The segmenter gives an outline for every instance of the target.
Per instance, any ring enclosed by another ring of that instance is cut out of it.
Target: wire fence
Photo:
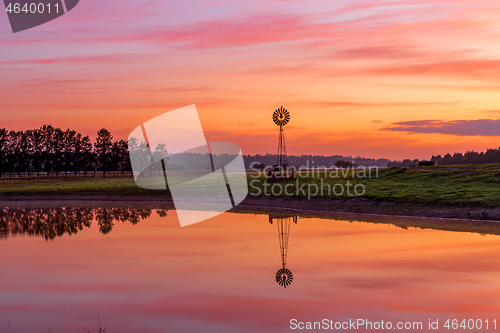
[[[47,173],[48,172],[32,173],[5,173],[0,176],[0,184],[10,183],[37,182],[43,182],[51,180],[77,180],[94,179],[117,178],[133,178],[133,173],[130,171],[108,171],[104,172],[100,171],[92,172],[61,172],[57,173],[53,172]]]

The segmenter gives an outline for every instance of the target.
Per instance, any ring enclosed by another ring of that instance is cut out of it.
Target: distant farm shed
[[[437,166],[438,162],[439,161],[420,161],[418,164],[419,168],[421,166]]]

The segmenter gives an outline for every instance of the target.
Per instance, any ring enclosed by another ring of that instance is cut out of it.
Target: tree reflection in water
[[[107,234],[112,230],[115,222],[130,222],[135,225],[140,221],[150,217],[152,213],[153,209],[115,208],[80,208],[72,207],[50,208],[19,208],[0,208],[0,238],[6,238],[10,235],[20,235],[41,236],[47,240],[51,240],[66,234],[70,235],[75,234],[85,228],[90,228],[93,220],[96,219],[100,233]],[[167,210],[155,210],[160,217],[167,217]]]

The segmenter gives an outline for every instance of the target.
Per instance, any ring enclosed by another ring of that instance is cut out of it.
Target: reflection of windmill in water
[[[292,220],[297,225],[297,216],[292,217],[288,217],[276,216],[269,215],[269,223],[273,225],[273,221],[275,221],[278,227],[278,231],[280,247],[282,264],[282,268],[277,271],[276,276],[276,282],[285,288],[292,283],[293,279],[293,274],[286,266],[287,255],[289,235]]]

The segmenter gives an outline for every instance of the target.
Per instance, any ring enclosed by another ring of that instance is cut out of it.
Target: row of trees
[[[109,171],[131,171],[127,142],[123,140],[113,141],[113,137],[109,131],[104,128],[98,131],[96,140],[92,143],[89,137],[70,129],[64,130],[45,125],[38,129],[22,131],[10,131],[4,128],[0,128],[0,175],[18,173],[38,174],[42,172],[59,174],[73,172],[84,172],[101,171],[105,173]]]
[[[448,153],[443,156],[439,155],[436,156],[432,155],[431,161],[434,161],[438,163],[438,165],[447,165],[470,164],[479,164],[496,163],[500,163],[500,148],[496,149],[489,149],[485,152],[468,151],[464,154],[460,153],[456,153],[452,154]],[[388,163],[386,167],[406,167],[417,166],[419,162],[418,158],[414,160],[406,159],[401,162],[393,161]]]
[[[132,153],[134,165],[142,170],[147,170],[151,160],[158,160],[163,159],[166,167],[170,169],[182,169],[186,165],[193,169],[206,168],[206,162],[200,163],[198,154],[186,154],[177,158],[181,163],[171,163],[167,166],[167,153],[164,145],[160,144],[152,150],[153,158],[149,158],[150,150],[144,143],[132,138],[129,143],[123,140],[113,141],[113,137],[109,131],[103,128],[97,132],[97,137],[93,143],[89,137],[70,129],[64,130],[45,125],[38,129],[22,131],[16,131],[0,128],[0,176],[7,174],[37,174],[44,173],[57,175],[80,172],[84,173],[100,171],[105,174],[109,171],[132,171],[129,149]],[[290,165],[302,166],[332,166],[347,161],[351,164],[359,165],[380,166],[384,165],[390,160],[382,159],[366,159],[359,157],[355,158],[338,155],[332,156],[303,155],[288,157]],[[266,154],[268,155],[245,156],[244,160],[248,169],[252,162],[259,162],[265,165],[273,165],[276,160],[276,154]]]
[[[496,163],[500,163],[500,148],[496,149],[489,149],[485,152],[468,151],[464,154],[460,153],[455,153],[452,155],[448,153],[443,156],[439,155],[435,156],[432,156],[432,161],[437,161],[439,165],[445,165],[468,164],[475,164]]]
[[[128,141],[121,140],[113,141],[113,137],[109,131],[103,128],[97,132],[96,140],[92,142],[89,137],[70,129],[64,130],[45,125],[38,129],[22,131],[14,131],[0,128],[0,175],[18,173],[36,174],[45,173],[64,174],[81,172],[86,173],[100,171],[105,174],[109,171],[132,171]],[[329,156],[308,155],[288,156],[289,165],[314,167],[325,166],[344,166],[351,165],[401,167],[410,166],[417,166],[419,161],[407,159],[401,162],[384,159],[373,159],[345,157],[340,155]],[[498,149],[489,149],[485,152],[480,152],[469,151],[464,154],[460,153],[432,156],[432,161],[437,161],[439,165],[496,163],[500,163],[500,148]],[[142,167],[141,171],[147,168],[151,161],[149,157],[150,151],[146,145],[133,138],[130,142],[130,149],[134,158],[133,162],[136,167]],[[263,167],[267,165],[274,165],[276,158],[275,154],[247,156],[243,159],[248,170],[254,161],[260,163]],[[192,168],[205,168],[206,164],[201,163],[196,159],[198,154],[187,154],[178,165],[172,163],[168,168],[177,168],[182,169],[182,165],[188,165]],[[159,144],[153,151],[152,161],[163,159],[166,167],[167,153],[164,144]]]
[[[354,165],[368,167],[373,166],[384,167],[391,161],[388,159],[375,159],[337,155],[326,156],[318,155],[290,155],[287,157],[289,165],[298,168],[302,166],[307,167],[331,167],[335,166],[337,161],[348,161]],[[245,155],[244,158],[246,168],[249,169],[253,162],[259,163],[264,166],[272,166],[277,163],[277,154],[270,154],[262,155],[258,154],[253,156],[249,155]]]

